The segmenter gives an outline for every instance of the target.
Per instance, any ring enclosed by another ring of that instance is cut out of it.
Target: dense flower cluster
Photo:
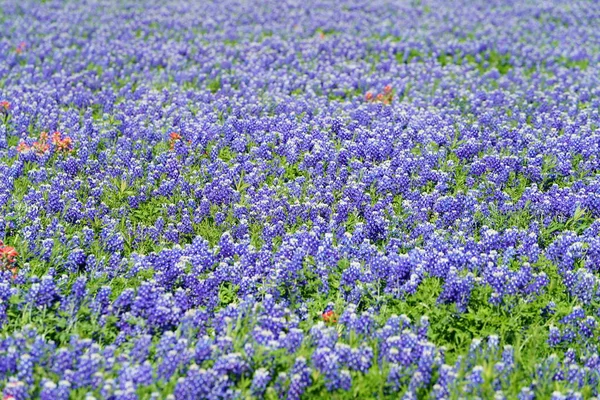
[[[0,11],[0,392],[5,399],[85,399],[374,398],[533,398],[576,399],[599,395],[600,211],[600,7],[596,2],[408,1],[166,1],[40,2],[7,0]]]

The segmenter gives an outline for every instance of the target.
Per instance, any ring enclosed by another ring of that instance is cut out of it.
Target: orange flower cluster
[[[0,115],[1,119],[5,124],[8,120],[9,116],[9,110],[11,105],[8,101],[4,100],[0,102]]]
[[[365,96],[366,101],[369,102],[377,102],[382,103],[387,105],[391,104],[391,103],[393,99],[393,89],[391,85],[386,85],[384,88],[383,92],[378,94],[375,97],[372,92],[367,92]]]
[[[68,152],[72,150],[73,142],[71,138],[67,136],[63,137],[62,137],[60,132],[54,132],[52,136],[52,142],[56,147],[58,151],[63,152]]]
[[[26,42],[21,42],[16,48],[15,50],[17,54],[19,54],[23,53],[26,47]]]
[[[17,273],[17,268],[15,264],[18,253],[15,248],[10,246],[5,245],[0,239],[0,270],[8,270],[12,272],[14,278]]]
[[[181,135],[175,132],[172,132],[169,136],[169,141],[170,149],[174,151],[175,143],[178,141],[182,139]]]
[[[329,310],[322,314],[323,320],[327,323],[337,323],[337,317],[336,313],[332,310]]]
[[[17,147],[17,151],[20,153],[25,153],[35,151],[36,154],[41,155],[45,154],[49,150],[50,146],[48,142],[49,136],[47,132],[41,132],[39,140],[34,142],[32,146],[30,146],[23,142],[20,142]],[[66,153],[72,150],[73,142],[71,138],[67,136],[63,137],[60,132],[54,132],[51,137],[50,140],[57,150],[57,151]]]

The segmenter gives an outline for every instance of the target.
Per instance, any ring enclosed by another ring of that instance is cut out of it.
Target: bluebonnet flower
[[[261,369],[256,370],[252,380],[251,389],[254,395],[258,396],[262,396],[268,384],[271,379],[269,372],[263,368],[259,368]]]
[[[4,398],[13,398],[16,400],[20,400],[29,398],[29,396],[26,384],[24,382],[11,378],[6,384],[3,391]]]

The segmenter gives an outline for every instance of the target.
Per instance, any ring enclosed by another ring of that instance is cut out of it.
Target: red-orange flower
[[[71,138],[67,136],[63,137],[60,132],[54,132],[51,137],[51,141],[56,147],[58,151],[64,152],[68,152],[72,150],[73,142]],[[44,143],[48,136],[47,132],[42,132],[40,135],[40,142],[44,138]]]
[[[36,153],[40,155],[45,153],[49,148],[49,144],[48,144],[43,141],[37,141],[35,142],[34,142],[32,147],[35,149]]]
[[[51,140],[54,145],[56,145],[62,140],[60,132],[54,132],[52,135],[52,136]]]
[[[382,103],[388,105],[392,103],[393,97],[393,87],[390,85],[386,85],[384,88],[382,93],[378,93],[375,97],[371,92],[366,92],[365,98],[367,102],[377,102]]]
[[[26,42],[21,42],[16,48],[16,50],[15,50],[17,54],[21,54],[25,49],[26,45]]]
[[[25,142],[21,141],[17,146],[16,150],[20,153],[25,153],[29,151],[30,151],[31,148]]]
[[[0,101],[0,112],[6,112],[8,111],[10,107],[10,103],[9,102],[4,100],[5,101]]]
[[[10,270],[13,274],[13,278],[15,278],[17,274],[17,269],[15,265],[16,260],[18,253],[13,246],[7,246],[0,240],[0,268]]]
[[[173,150],[176,142],[182,139],[182,137],[179,133],[173,132],[169,135],[169,141],[170,149]]]
[[[328,323],[336,323],[337,321],[337,316],[333,310],[331,310],[324,312],[322,315],[324,321]]]
[[[57,145],[57,147],[59,151],[66,152],[70,151],[72,148],[72,139],[69,137],[64,137]]]

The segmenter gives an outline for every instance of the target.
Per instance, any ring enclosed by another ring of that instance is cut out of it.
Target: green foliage
[[[423,60],[424,54],[420,51],[416,49],[410,49],[407,55],[404,54],[406,53],[396,53],[395,56],[397,62],[401,64],[408,64],[414,61],[418,62]]]
[[[474,65],[481,74],[491,70],[497,70],[502,75],[504,75],[513,68],[509,54],[501,54],[494,50],[491,50],[477,55],[469,54],[449,54],[447,53],[437,56],[437,62],[443,67],[450,65],[462,65],[467,62]]]
[[[216,93],[221,87],[221,79],[219,78],[218,78],[211,80],[207,81],[207,89],[212,93]]]
[[[588,67],[590,63],[590,59],[574,60],[570,59],[564,56],[560,56],[559,58],[558,56],[557,62],[567,67],[568,68],[577,68],[584,71],[587,70]]]

